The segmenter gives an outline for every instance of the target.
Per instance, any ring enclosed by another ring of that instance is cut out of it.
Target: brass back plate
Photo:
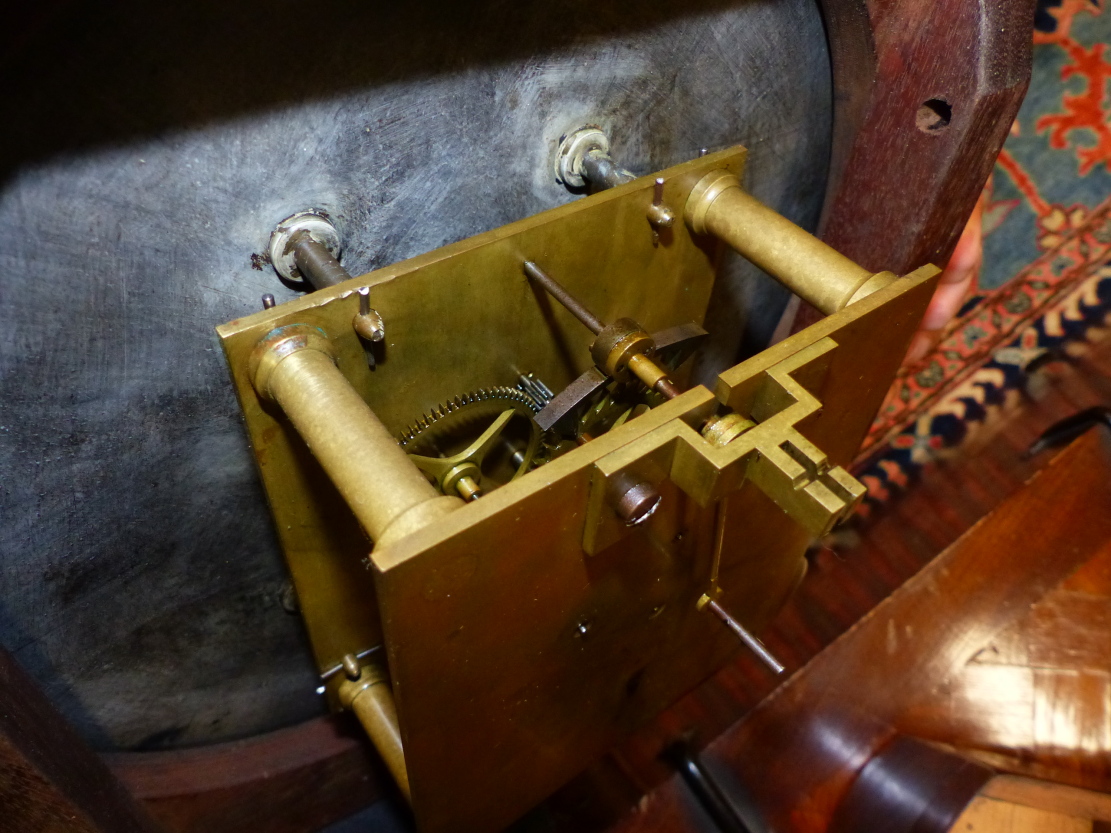
[[[249,355],[257,342],[275,327],[295,323],[317,324],[331,337],[338,365],[388,428],[395,432],[455,395],[494,385],[515,385],[518,373],[531,372],[557,392],[589,367],[589,334],[579,322],[526,279],[520,267],[527,258],[543,266],[604,321],[631,315],[652,332],[676,324],[703,321],[714,278],[717,247],[713,241],[693,238],[681,222],[656,237],[646,215],[653,199],[653,178],[644,178],[391,266],[340,285],[217,327],[320,670],[335,667],[345,653],[365,651],[381,643],[381,635],[373,585],[365,560],[370,544],[333,486],[281,413],[258,398],[248,376]],[[721,167],[741,176],[746,152],[740,147],[712,154],[664,171],[664,202],[679,213],[689,191],[706,172]],[[372,373],[351,324],[358,307],[357,288],[370,285],[371,304],[385,320],[386,340]]]

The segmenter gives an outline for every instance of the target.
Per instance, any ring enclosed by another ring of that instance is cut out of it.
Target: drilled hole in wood
[[[928,133],[937,133],[943,131],[949,126],[952,115],[952,108],[950,104],[942,99],[930,99],[923,103],[917,112],[916,123],[919,130]]]

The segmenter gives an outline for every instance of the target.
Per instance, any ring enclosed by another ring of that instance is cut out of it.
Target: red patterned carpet
[[[1111,327],[1111,64],[1107,50],[1111,35],[1111,14],[1092,0],[1059,0],[1043,4],[1038,15],[1031,88],[984,193],[984,259],[979,284],[931,354],[903,369],[883,405],[859,459],[857,473],[869,488],[869,501],[861,510],[866,515],[907,485],[941,450],[958,445],[997,410],[1014,403],[1030,372],[1049,357],[1081,355]]]

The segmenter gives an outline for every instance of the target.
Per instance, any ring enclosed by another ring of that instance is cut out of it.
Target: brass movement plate
[[[697,600],[707,589],[716,552],[720,554],[720,602],[755,633],[767,625],[805,572],[804,552],[812,537],[743,473],[761,466],[760,446],[778,447],[790,427],[826,452],[832,465],[851,462],[933,291],[937,270],[922,269],[722,374],[717,397],[751,413],[784,389],[772,378],[787,364],[807,404],[781,397],[761,424],[724,449],[710,449],[692,427],[718,403],[704,387],[695,388],[372,556],[416,815],[423,831],[496,830],[524,812],[637,726],[644,723],[720,667],[739,645],[718,620],[696,609]],[[660,510],[645,524],[594,556],[582,550],[591,480],[614,459],[645,459],[661,448],[663,454],[647,462],[668,472]],[[726,499],[701,507],[678,487],[676,440],[713,456],[726,451],[744,466]]]
[[[631,730],[651,718],[720,667],[739,645],[722,623],[696,606],[709,591],[749,629],[760,632],[806,572],[803,554],[831,493],[852,488],[832,468],[852,461],[932,293],[938,270],[925,267],[721,374],[713,393],[699,386],[396,542],[373,550],[331,484],[282,415],[256,397],[247,374],[249,353],[264,335],[283,324],[310,323],[325,329],[338,353],[337,365],[393,432],[437,404],[469,389],[516,383],[517,373],[532,372],[556,391],[588,368],[590,333],[525,279],[521,262],[534,259],[603,320],[631,316],[651,331],[703,318],[714,278],[717,245],[690,235],[681,221],[657,242],[646,219],[655,177],[648,177],[218,328],[321,670],[384,639],[418,826],[425,833],[496,831],[521,815]],[[646,524],[631,530],[615,523],[598,497],[608,477],[627,470],[658,485],[662,505]],[[689,190],[704,174],[721,167],[740,175],[745,153],[739,147],[663,171],[665,202],[680,216]],[[351,327],[358,287],[367,286],[386,323],[387,345],[372,373]],[[759,423],[724,448],[711,447],[697,432],[699,424],[725,404]]]

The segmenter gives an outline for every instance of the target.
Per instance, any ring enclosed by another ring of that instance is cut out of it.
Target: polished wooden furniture
[[[703,757],[733,784],[741,804],[780,833],[861,830],[860,817],[839,818],[860,779],[870,780],[869,768],[891,745],[908,736],[940,744],[990,768],[1099,791],[1111,791],[1111,641],[1108,637],[1111,591],[1111,433],[1096,428],[1067,449],[1020,491],[858,623],[705,750]],[[617,828],[621,833],[696,830],[691,803],[676,778],[671,778]],[[949,827],[916,827],[921,818],[910,818],[904,830],[943,830]]]

